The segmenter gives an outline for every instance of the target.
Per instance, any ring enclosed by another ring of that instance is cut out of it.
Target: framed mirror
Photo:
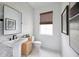
[[[17,34],[22,32],[22,13],[10,6],[6,5],[4,5],[4,22],[3,20],[4,24],[4,35],[13,34]],[[7,13],[7,11],[8,11],[8,12]]]
[[[61,16],[61,32],[67,35],[69,34],[69,30],[67,29],[69,29],[68,20],[68,9],[69,11],[68,7],[69,8],[68,4],[62,13]]]

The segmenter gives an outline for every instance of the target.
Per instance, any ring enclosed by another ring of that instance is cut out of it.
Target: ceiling
[[[51,5],[57,2],[55,2],[29,2],[30,5],[34,8],[39,8],[44,7],[53,6]]]

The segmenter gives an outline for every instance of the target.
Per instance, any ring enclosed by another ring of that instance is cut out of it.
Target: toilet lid
[[[35,41],[32,43],[41,44],[41,42],[39,41]]]

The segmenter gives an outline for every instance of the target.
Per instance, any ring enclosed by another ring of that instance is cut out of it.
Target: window
[[[48,35],[52,35],[53,33],[53,28],[52,24],[42,24],[44,25],[40,25],[40,34]]]
[[[40,16],[40,34],[47,35],[52,35],[53,33],[53,27],[52,18],[53,14],[51,10],[50,12],[41,13]]]

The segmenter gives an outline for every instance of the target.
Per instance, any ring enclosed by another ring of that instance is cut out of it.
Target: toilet
[[[32,45],[34,49],[40,50],[41,45],[41,41],[35,41],[35,39],[33,35],[32,38]]]
[[[32,38],[32,49],[33,47],[32,53],[36,56],[40,56],[40,51],[41,45],[41,41],[37,41],[34,39],[34,35]]]
[[[37,49],[38,50],[40,50],[41,44],[41,42],[39,41],[33,41],[33,47]]]
[[[33,54],[36,56],[40,56],[41,51],[40,47],[41,49],[41,42],[39,41],[33,41]]]

